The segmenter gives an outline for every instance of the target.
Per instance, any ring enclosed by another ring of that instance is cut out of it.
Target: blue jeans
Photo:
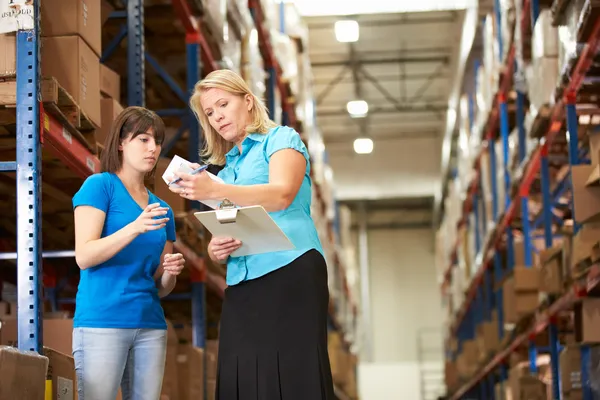
[[[73,353],[78,386],[78,400],[115,400],[120,384],[123,400],[158,400],[160,397],[165,364],[167,331],[156,329],[123,329],[101,328],[74,328],[73,335]]]

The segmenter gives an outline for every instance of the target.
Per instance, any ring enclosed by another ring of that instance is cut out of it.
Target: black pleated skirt
[[[286,266],[257,279],[226,288],[222,312],[219,343],[216,400],[335,400],[327,346],[327,316],[329,296],[327,282],[327,267],[323,257],[317,250],[311,250]]]

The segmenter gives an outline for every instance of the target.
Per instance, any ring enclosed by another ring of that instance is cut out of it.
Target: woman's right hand
[[[242,244],[241,241],[234,239],[230,237],[212,237],[211,241],[209,242],[208,247],[209,253],[213,255],[216,261],[224,261],[229,257],[231,253],[240,248]]]
[[[154,218],[167,215],[168,207],[160,207],[160,203],[155,203],[153,204],[149,204],[132,224],[132,227],[136,233],[141,234],[146,232],[160,229],[164,227],[169,218]]]

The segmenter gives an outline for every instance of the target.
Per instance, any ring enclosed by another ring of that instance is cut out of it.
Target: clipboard
[[[242,241],[242,246],[230,255],[235,257],[296,249],[293,244],[262,206],[237,207],[226,198],[216,210],[199,212],[193,214],[214,236],[228,236]]]

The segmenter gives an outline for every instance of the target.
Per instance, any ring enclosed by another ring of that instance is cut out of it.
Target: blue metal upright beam
[[[582,344],[580,348],[581,356],[581,381],[583,397],[583,400],[594,400],[594,396],[591,387],[590,377],[591,361],[591,357],[590,346],[586,344]]]
[[[206,316],[205,312],[206,306],[205,283],[203,279],[192,278],[192,310],[193,342],[194,346],[204,348],[206,344]],[[195,85],[199,81],[202,68],[199,39],[196,35],[189,34],[186,38],[187,84],[188,99],[193,93]],[[200,162],[199,152],[203,144],[200,126],[197,119],[190,108],[189,111],[188,157],[191,162]],[[199,208],[199,202],[192,202],[192,208]]]
[[[504,52],[503,43],[502,30],[497,28],[495,30],[497,34],[498,52],[498,59],[502,61]],[[496,21],[496,27],[501,27],[502,14],[501,11],[500,0],[494,0],[494,9]]]
[[[552,377],[552,391],[554,399],[561,399],[561,389],[560,384],[561,380],[560,376],[559,353],[559,343],[558,330],[556,325],[554,321],[551,321],[548,328],[549,330],[549,337]]]
[[[519,163],[522,163],[524,161],[526,154],[526,139],[527,141],[525,126],[524,122],[525,120],[525,94],[518,90],[517,89],[516,106],[516,115],[518,131],[518,149]]]
[[[17,256],[18,338],[18,349],[42,353],[43,337],[42,313],[43,309],[42,279],[41,206],[41,142],[39,101],[40,97],[40,57],[39,0],[34,0],[34,30],[18,31],[16,40],[17,98],[16,123],[16,145],[17,229]]]
[[[145,106],[145,65],[144,52],[145,48],[144,25],[144,13],[143,0],[128,0],[127,3],[127,67],[128,71],[127,78],[127,97],[129,106]]]
[[[530,0],[531,16],[531,24],[532,32],[535,25],[539,16],[540,9],[539,6],[539,0]]]
[[[497,196],[498,192],[497,185],[497,157],[495,148],[495,144],[494,140],[490,140],[488,148],[489,149],[490,165],[490,172],[491,178],[490,180],[491,184],[492,212],[492,217],[495,223],[498,216],[498,200]]]
[[[267,106],[270,118],[274,120],[275,118],[275,98],[276,84],[277,80],[276,71],[274,66],[269,66],[267,69],[268,76],[267,83]]]
[[[194,38],[188,38],[186,46],[187,76],[187,81],[188,101],[194,90],[195,85],[200,79],[200,75],[202,68],[200,53],[201,49],[198,40],[190,40]],[[200,126],[196,118],[191,109],[189,109],[189,120],[188,157],[191,162],[199,162],[199,152],[203,146]]]

